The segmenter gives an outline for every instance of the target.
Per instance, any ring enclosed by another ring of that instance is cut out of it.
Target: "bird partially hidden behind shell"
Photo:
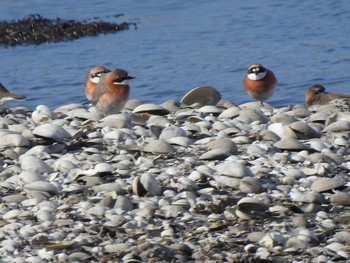
[[[342,99],[346,101],[349,105],[350,103],[350,95],[343,94],[339,93],[327,93],[325,87],[319,84],[317,84],[312,86],[308,87],[305,97],[306,101],[306,106],[309,107],[315,105],[328,105],[334,100],[338,100]]]

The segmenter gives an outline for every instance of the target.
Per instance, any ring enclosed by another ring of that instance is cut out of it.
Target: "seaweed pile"
[[[129,29],[129,23],[123,22],[119,24],[101,21],[86,22],[82,22],[70,19],[66,20],[61,18],[51,19],[45,18],[38,14],[32,14],[25,17],[21,20],[17,20],[12,22],[2,21],[0,23],[0,46],[13,46],[31,44],[37,45],[48,42],[55,42],[75,40],[76,39],[87,36],[96,36],[100,34],[114,33],[118,31]]]

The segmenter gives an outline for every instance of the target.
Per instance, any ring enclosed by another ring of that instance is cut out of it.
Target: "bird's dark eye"
[[[94,72],[91,76],[92,78],[101,77],[102,74],[99,72],[95,73]]]
[[[253,70],[252,73],[261,73],[266,71],[266,69],[262,67],[258,67],[251,69]]]
[[[260,68],[257,68],[255,67],[250,69],[249,68],[248,73],[256,73],[260,72]]]

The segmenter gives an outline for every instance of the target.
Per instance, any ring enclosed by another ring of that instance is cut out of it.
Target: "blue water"
[[[169,98],[179,100],[187,91],[199,85],[210,85],[218,89],[224,98],[238,104],[252,100],[242,88],[242,81],[247,67],[252,63],[259,62],[273,71],[279,82],[276,93],[267,101],[275,106],[282,106],[304,102],[304,93],[308,85],[319,83],[324,85],[331,92],[350,93],[350,40],[350,2],[341,0],[271,1],[252,0],[248,1],[216,0],[217,1],[153,0],[144,1],[136,0],[100,1],[40,0],[25,1],[15,0],[1,0],[0,20],[20,19],[29,14],[37,13],[47,18],[59,17],[68,19],[89,20],[98,17],[103,20],[118,22],[126,21],[137,23],[137,28],[113,34],[83,38],[75,41],[45,44],[37,46],[0,47],[0,81],[10,90],[27,96],[27,100],[13,105],[23,105],[33,109],[40,104],[45,104],[53,108],[69,103],[85,102],[85,96],[83,92],[86,75],[92,66],[102,64],[109,68],[119,67],[125,69],[133,76],[131,98],[154,103],[161,103]],[[117,14],[125,14],[118,18],[112,16]]]

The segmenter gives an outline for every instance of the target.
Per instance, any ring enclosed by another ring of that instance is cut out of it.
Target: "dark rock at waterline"
[[[48,42],[54,42],[67,41],[76,39],[87,36],[96,36],[100,34],[114,33],[120,31],[129,29],[130,23],[124,22],[119,24],[115,23],[101,21],[83,22],[70,19],[66,20],[61,18],[51,19],[44,18],[38,14],[34,14],[24,17],[23,19],[9,22],[5,21],[0,22],[0,45],[5,46],[11,46],[31,44],[37,45]]]

